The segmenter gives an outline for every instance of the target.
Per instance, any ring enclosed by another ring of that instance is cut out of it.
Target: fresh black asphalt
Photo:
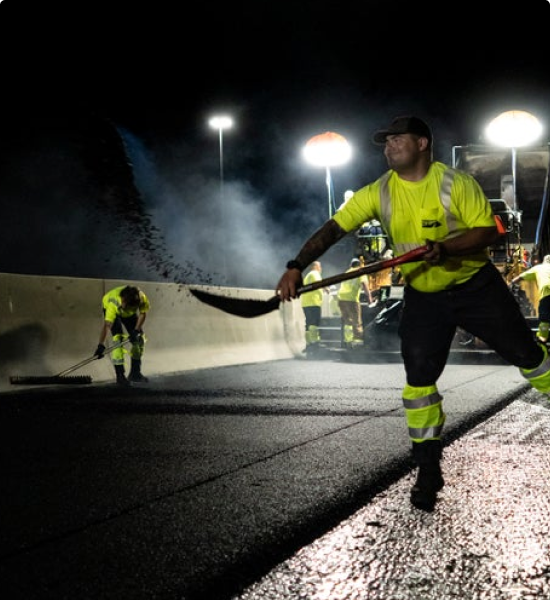
[[[422,574],[441,575],[435,568],[433,552],[440,551],[441,537],[433,538],[434,524],[453,534],[453,512],[459,504],[465,510],[494,511],[490,501],[478,499],[476,506],[464,501],[482,485],[489,498],[496,488],[487,487],[488,476],[507,479],[506,471],[497,465],[512,458],[490,456],[494,447],[467,441],[479,427],[511,409],[514,417],[535,410],[546,416],[545,398],[533,393],[515,368],[501,362],[464,360],[448,365],[439,383],[446,413],[444,469],[447,481],[435,513],[429,516],[409,506],[408,499],[412,466],[401,400],[404,372],[399,360],[378,363],[339,358],[313,360],[290,360],[208,369],[152,378],[149,384],[122,390],[111,384],[38,386],[0,394],[0,448],[2,459],[0,586],[4,600],[227,600],[231,598],[432,599],[422,591]],[[536,439],[537,431],[523,437],[506,421],[511,430],[493,435],[525,455],[513,468],[516,474],[529,466],[529,439]],[[511,599],[531,596],[482,596],[468,570],[450,573],[447,588],[430,585],[443,600],[459,597],[441,592],[459,587],[461,576],[473,586],[471,598]],[[398,587],[387,587],[388,568],[396,552],[413,559],[415,564],[398,578],[398,568],[389,571]],[[471,524],[498,518],[506,498],[498,496],[494,515],[477,514]],[[336,529],[339,552],[318,549]],[[472,466],[488,462],[495,468],[482,470],[483,481],[472,480]],[[444,568],[461,563],[453,556],[442,561]],[[365,549],[365,535],[377,555],[369,557]],[[534,482],[541,474],[534,468],[529,473]],[[391,514],[391,536],[384,521]],[[471,488],[456,492],[465,480]]]

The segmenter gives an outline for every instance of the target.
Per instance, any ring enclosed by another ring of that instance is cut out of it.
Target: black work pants
[[[123,324],[129,334],[134,330],[137,323],[137,315],[130,315],[129,317],[123,317],[117,316],[114,321],[111,329],[112,335],[122,334],[123,330],[122,326]]]
[[[444,291],[424,294],[407,285],[404,292],[404,304],[398,331],[401,339],[401,350],[408,384],[415,387],[434,385],[439,378],[446,364],[457,327],[462,328],[483,341],[506,361],[520,368],[533,369],[540,365],[545,353],[535,340],[516,300],[493,263],[487,263],[475,276],[465,283]]]
[[[133,314],[127,317],[116,316],[111,328],[111,336],[123,334],[123,329],[122,327],[123,323],[129,335],[134,329],[137,323],[138,318],[137,314]],[[105,309],[103,309],[104,316],[106,313]]]
[[[305,319],[305,326],[306,330],[311,326],[315,326],[319,327],[321,320],[321,306],[307,306],[303,308]]]
[[[540,300],[538,306],[538,317],[540,321],[550,322],[550,296],[546,296]]]

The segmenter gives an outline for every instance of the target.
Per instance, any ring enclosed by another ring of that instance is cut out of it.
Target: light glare
[[[485,131],[487,138],[493,143],[500,146],[511,148],[515,148],[528,145],[535,141],[542,134],[542,126],[538,119],[533,115],[525,111],[512,110],[502,113],[490,122]]]
[[[232,118],[226,115],[218,115],[220,116],[215,116],[210,119],[209,122],[210,127],[217,130],[223,130],[231,128],[233,126],[233,122]]]
[[[303,149],[304,158],[311,164],[315,166],[326,167],[337,166],[347,163],[351,157],[351,148],[346,139],[342,136],[333,132],[328,132],[310,138]]]

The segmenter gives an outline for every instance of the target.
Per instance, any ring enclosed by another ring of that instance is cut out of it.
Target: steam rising
[[[167,171],[166,162],[156,164],[152,155],[140,140],[129,131],[121,129],[121,134],[132,162],[136,184],[144,199],[153,225],[149,226],[152,253],[159,243],[165,243],[169,253],[160,263],[167,268],[166,276],[170,279],[178,276],[178,265],[185,264],[189,275],[194,271],[197,277],[184,283],[211,283],[241,287],[272,288],[280,274],[282,257],[288,254],[276,247],[276,238],[284,235],[265,216],[265,201],[246,181],[225,183],[222,199],[219,178],[207,179],[202,175],[173,167]]]
[[[40,275],[151,281],[274,289],[287,261],[295,256],[306,236],[319,227],[327,216],[323,173],[300,160],[299,152],[308,135],[297,130],[295,145],[289,144],[288,132],[265,127],[268,142],[242,143],[246,150],[241,165],[226,176],[222,201],[216,152],[191,144],[184,136],[143,138],[129,128],[75,106],[56,105],[20,119],[7,117],[0,143],[1,154],[0,195],[3,210],[4,250],[0,257],[0,272]],[[339,248],[332,249],[322,257],[324,277],[342,271],[354,247],[343,240]],[[275,172],[257,157],[281,161]],[[340,170],[336,176],[348,187],[345,177]],[[279,157],[280,148],[291,148]],[[265,156],[265,147],[275,156]]]
[[[178,168],[157,151],[155,155],[138,137],[103,118],[64,108],[14,123],[4,129],[0,183],[3,212],[4,250],[0,259],[0,271],[26,274],[161,281],[189,284],[197,283],[273,289],[290,252],[287,237],[285,245],[277,247],[275,240],[282,235],[266,216],[264,199],[246,181],[226,183],[223,207],[220,201],[219,178],[206,178],[199,166]]]

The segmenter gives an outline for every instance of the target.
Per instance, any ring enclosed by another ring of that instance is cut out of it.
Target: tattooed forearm
[[[317,259],[333,245],[338,241],[345,236],[347,232],[342,229],[334,220],[331,219],[326,222],[306,241],[297,255],[296,259],[304,268]]]

